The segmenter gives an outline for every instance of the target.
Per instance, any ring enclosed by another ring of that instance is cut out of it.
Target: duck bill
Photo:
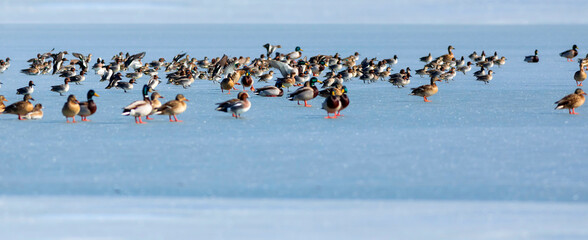
[[[94,93],[95,98],[96,97],[101,97],[96,93]]]
[[[190,101],[188,99],[184,99],[184,101]]]

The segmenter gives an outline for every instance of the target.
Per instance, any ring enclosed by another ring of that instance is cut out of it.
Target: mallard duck
[[[323,101],[322,105],[322,109],[324,109],[327,113],[327,119],[332,118],[337,118],[337,114],[336,116],[337,111],[341,108],[341,104],[340,97],[335,94],[335,92],[332,92],[332,95],[328,97]],[[335,115],[331,116],[330,115],[331,113]]]
[[[583,96],[587,94],[580,88],[577,88],[573,94],[570,94],[559,100],[554,103],[558,105],[554,108],[556,109],[569,109],[569,114],[578,114],[575,112],[575,108],[579,107],[584,104],[585,100],[585,96]]]
[[[35,84],[34,85],[33,81],[29,81],[28,86],[20,88],[18,88],[16,93],[17,95],[32,94],[34,92],[34,88]]]
[[[80,107],[80,111],[76,114],[80,116],[82,121],[91,121],[87,119],[87,117],[94,114],[97,110],[97,106],[93,100],[93,96],[99,97],[99,95],[93,90],[89,90],[87,93],[87,101],[79,103]]]
[[[250,109],[251,105],[250,101],[248,99],[249,95],[245,92],[240,92],[237,99],[232,99],[221,103],[217,103],[217,105],[219,105],[216,109],[217,111],[230,112],[232,113],[233,117],[238,118],[240,118],[240,114],[246,112]]]
[[[309,81],[305,83],[305,86],[298,89],[294,92],[290,94],[288,100],[293,101],[298,101],[299,106],[300,105],[299,101],[304,101],[304,106],[307,107],[311,107],[311,105],[307,104],[307,101],[315,98],[319,93],[318,89],[315,85],[315,83],[319,82],[320,83],[316,77],[312,77]]]
[[[5,95],[0,95],[0,114],[2,114],[5,110],[6,107],[4,103],[5,102],[8,100],[3,96]]]
[[[177,119],[176,115],[183,113],[186,109],[188,105],[184,102],[189,100],[185,98],[182,94],[177,94],[175,100],[172,100],[167,102],[161,106],[156,110],[155,114],[162,115],[168,115],[169,117],[169,121],[172,122],[181,122],[183,121]],[[172,120],[172,115],[174,118],[174,120]]]
[[[162,96],[157,92],[153,92],[151,95],[151,98],[152,112],[148,115],[146,117],[147,120],[151,120],[154,119],[149,117],[150,115],[154,115],[158,108],[162,106],[162,104],[159,100],[159,98],[165,98]]]
[[[228,74],[227,77],[222,80],[220,85],[221,89],[221,92],[224,92],[224,90],[228,90],[228,93],[226,94],[230,94],[231,89],[232,90],[236,90],[238,89],[234,88],[235,83],[232,78],[232,74]]]
[[[249,71],[247,71],[241,78],[241,84],[243,88],[243,91],[246,91],[245,87],[246,88],[250,88],[251,91],[255,91],[255,89],[253,86],[254,81]]]
[[[147,116],[152,112],[153,108],[150,101],[148,93],[152,90],[146,85],[144,85],[142,90],[143,100],[141,100],[135,101],[127,106],[123,109],[123,113],[120,115],[129,116],[134,116],[135,118],[135,122],[138,124],[142,124],[146,123],[141,120],[142,115],[143,116]]]
[[[275,86],[266,86],[259,88],[256,89],[254,93],[255,94],[264,97],[279,97],[283,96],[283,91],[281,83],[276,82]]]
[[[582,82],[587,78],[587,74],[584,69],[584,66],[581,62],[579,65],[579,70],[575,72],[574,77],[575,82],[576,80],[577,86],[581,86],[583,85]]]
[[[526,56],[524,60],[526,62],[531,63],[535,63],[539,62],[538,52],[537,48],[534,52],[534,55]]]
[[[267,57],[269,58],[273,53],[276,49],[281,48],[281,45],[272,45],[268,43],[266,43],[266,44],[262,46],[267,50]]]
[[[344,116],[339,113],[346,108],[350,103],[350,101],[346,93],[348,92],[348,90],[346,86],[343,86],[342,91],[342,93],[340,97],[341,106],[339,110],[337,111],[336,116]]]
[[[31,112],[27,113],[24,117],[24,119],[33,120],[38,120],[43,118],[43,110],[42,112],[43,107],[42,104],[38,103],[39,104],[36,104]]]
[[[33,105],[30,101],[30,100],[34,101],[30,94],[26,94],[23,96],[23,100],[12,104],[6,107],[5,106],[4,113],[5,113],[18,115],[18,119],[20,120],[24,120],[22,117],[33,110]]]
[[[283,87],[286,87],[288,92],[289,92],[289,87],[290,87],[294,86],[295,82],[295,73],[292,72],[288,77],[283,78],[279,78],[278,77],[277,82],[281,83]]]
[[[572,48],[573,49],[567,50],[565,51],[560,53],[560,56],[566,58],[568,62],[569,61],[573,61],[573,58],[577,56],[578,54],[577,48],[578,49],[577,45],[574,44]]]
[[[80,106],[78,101],[75,96],[75,95],[71,94],[73,95],[69,95],[67,101],[64,105],[62,109],[62,113],[66,118],[66,122],[69,123],[69,119],[67,118],[72,118],[72,123],[75,123],[75,117],[80,111]]]
[[[476,80],[479,81],[484,81],[486,84],[489,83],[490,79],[491,81],[493,77],[493,72],[494,71],[490,70],[489,69],[488,74],[484,75],[478,76]]]
[[[412,92],[408,95],[412,95],[419,96],[423,97],[425,102],[432,102],[426,98],[429,97],[437,93],[438,92],[438,88],[435,82],[438,81],[442,81],[437,78],[432,77],[434,78],[431,78],[430,83],[429,85],[423,85],[416,88],[411,88]]]
[[[303,51],[298,45],[295,49],[295,51],[290,53],[286,55],[287,58],[292,59],[296,59],[301,57],[302,55],[301,51],[302,52]]]
[[[63,96],[63,92],[64,93],[69,91],[69,83],[70,79],[69,78],[65,78],[64,80],[64,84],[60,85],[51,86],[51,91],[56,92],[60,94],[60,96]]]

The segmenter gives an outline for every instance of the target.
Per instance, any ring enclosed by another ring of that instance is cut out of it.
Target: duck
[[[4,95],[0,95],[0,114],[2,114],[5,110],[6,106],[5,106],[4,102],[8,101],[7,100]]]
[[[337,117],[336,113],[340,110],[341,106],[340,96],[336,95],[335,92],[332,92],[332,95],[326,98],[325,99],[322,104],[322,109],[324,109],[327,113],[327,117],[325,117],[326,119],[337,118]],[[328,115],[333,113],[333,116]]]
[[[135,82],[137,81],[133,78],[128,82],[120,81],[116,82],[115,88],[116,87],[118,89],[123,89],[125,93],[133,89],[133,84],[137,83]]]
[[[150,89],[154,90],[161,82],[161,79],[160,81],[158,75],[153,75],[155,76],[152,76],[149,80],[147,84],[148,85]]]
[[[80,71],[80,74],[70,77],[70,82],[72,82],[78,85],[82,82],[85,81],[85,75],[86,71],[85,70],[81,70],[83,71]]]
[[[20,88],[17,89],[16,92],[17,95],[32,94],[34,91],[34,87],[35,85],[33,81],[29,81],[28,86],[27,86]]]
[[[568,62],[571,61],[573,61],[573,58],[577,56],[578,54],[577,48],[578,49],[577,45],[574,44],[572,48],[573,49],[567,50],[565,51],[560,53],[560,56],[566,58]]]
[[[246,91],[245,87],[246,88],[250,88],[251,91],[255,91],[255,89],[253,86],[254,81],[249,71],[248,71],[242,76],[240,81],[243,88],[243,91]]]
[[[145,116],[150,115],[153,109],[148,93],[152,90],[146,85],[144,85],[142,90],[143,100],[141,100],[135,101],[123,108],[123,111],[121,115],[128,116],[134,116],[135,118],[135,123],[138,124],[142,124],[146,123],[141,120],[141,116]]]
[[[585,72],[583,63],[580,63],[579,66],[580,69],[579,70],[575,72],[574,76],[574,80],[576,81],[577,86],[583,86],[582,82],[587,78],[587,73]]]
[[[97,110],[97,106],[93,100],[93,97],[101,97],[92,89],[87,92],[87,101],[79,103],[80,109],[80,111],[76,114],[81,117],[81,121],[91,121],[87,119],[87,117],[93,115]]]
[[[451,69],[449,71],[442,74],[438,77],[442,80],[445,80],[447,83],[449,80],[453,80],[453,79],[456,75],[456,69],[453,67],[451,67]]]
[[[316,77],[312,77],[309,81],[305,83],[305,86],[298,89],[294,92],[290,94],[288,100],[293,101],[298,101],[299,106],[300,105],[299,101],[304,101],[304,107],[309,107],[313,106],[307,103],[308,100],[311,100],[317,97],[319,93],[317,86],[316,88],[315,83],[319,82],[320,83]]]
[[[157,92],[153,92],[151,95],[151,99],[150,97],[152,108],[152,112],[148,115],[146,117],[147,120],[153,120],[153,118],[148,117],[155,114],[158,108],[162,106],[162,104],[159,100],[159,98],[165,98],[162,96]]]
[[[231,89],[232,90],[236,90],[238,89],[234,88],[235,82],[233,81],[232,76],[234,74],[228,74],[227,77],[222,80],[220,84],[221,89],[221,93],[222,91],[224,94],[224,90],[228,90],[228,93],[226,94],[230,94]]]
[[[267,57],[269,58],[273,53],[276,49],[281,48],[281,45],[272,45],[268,43],[266,43],[266,44],[262,46],[267,50]]]
[[[282,88],[282,84],[277,82],[276,82],[275,86],[266,86],[259,88],[255,89],[254,94],[264,97],[282,97],[284,93],[283,89]]]
[[[342,90],[342,94],[340,96],[341,107],[339,109],[336,114],[337,117],[342,116],[344,116],[339,113],[343,110],[350,105],[350,101],[346,93],[348,92],[348,90],[346,86],[343,86]]]
[[[43,107],[42,104],[38,103],[39,104],[35,104],[32,111],[28,113],[24,116],[24,119],[31,120],[39,120],[43,118],[43,110],[42,112]]]
[[[292,72],[288,77],[280,78],[277,79],[277,82],[280,82],[282,85],[282,87],[286,87],[288,92],[289,92],[289,87],[290,87],[294,86],[295,82],[295,73]]]
[[[27,75],[39,75],[41,72],[39,68],[40,66],[37,65],[26,69],[22,69],[21,72],[22,73],[26,74]]]
[[[389,82],[393,84],[393,85],[399,87],[397,88],[404,87],[410,83],[410,78],[408,74],[407,74],[399,76],[397,75],[394,77],[389,79]]]
[[[432,61],[433,59],[431,53],[427,54],[429,55],[420,58],[420,61],[423,62],[428,63]]]
[[[296,59],[301,57],[302,55],[301,51],[302,52],[303,51],[298,45],[295,49],[295,51],[290,53],[286,55],[287,58],[292,59]]]
[[[471,70],[471,66],[472,64],[469,60],[466,65],[459,67],[458,67],[457,71],[459,71],[463,73],[464,75]]]
[[[189,100],[185,98],[183,94],[177,94],[175,100],[173,100],[169,101],[157,108],[157,109],[154,114],[163,115],[168,115],[169,117],[169,121],[172,122],[181,122],[183,121],[177,119],[176,115],[183,113],[187,108],[187,104],[184,102],[189,101]],[[174,119],[173,121],[172,119],[172,115]]]
[[[535,63],[539,62],[538,52],[537,48],[534,52],[534,55],[530,55],[525,57],[524,61],[528,63]]]
[[[51,86],[51,91],[56,92],[60,94],[60,96],[63,96],[63,92],[64,93],[69,91],[69,84],[70,80],[69,78],[65,78],[64,80],[64,84],[59,85]]]
[[[574,93],[570,94],[555,102],[556,105],[555,109],[567,109],[569,110],[569,114],[577,114],[574,109],[583,105],[585,101],[585,97],[586,93],[580,88],[577,88]]]
[[[477,77],[482,76],[487,74],[484,67],[481,67],[481,69],[473,73],[474,76]]]
[[[491,81],[493,77],[492,73],[493,75],[493,70],[489,70],[487,74],[485,75],[477,76],[477,81],[484,81],[486,84],[489,83],[490,79]]]
[[[494,61],[495,64],[500,67],[505,64],[507,59],[505,59],[507,58],[503,56],[495,60]]]
[[[461,67],[465,65],[466,64],[464,56],[462,56],[461,59],[456,61],[455,64],[456,67]]]
[[[230,112],[232,113],[233,117],[238,118],[240,118],[242,113],[246,112],[250,109],[251,105],[250,101],[248,99],[249,95],[245,92],[240,92],[237,99],[232,99],[221,103],[217,103],[217,105],[219,105],[216,109],[217,111]]]
[[[481,62],[486,60],[486,56],[485,51],[482,51],[481,55],[477,57],[474,59],[472,59],[476,62]]]
[[[33,110],[33,105],[30,101],[30,100],[34,101],[34,100],[30,94],[26,94],[23,96],[23,100],[12,104],[6,107],[5,106],[4,113],[19,115],[18,116],[18,120],[24,120],[22,117]]]
[[[72,118],[72,123],[76,123],[75,118],[75,117],[80,111],[80,106],[78,101],[75,96],[75,95],[71,94],[73,95],[69,95],[67,100],[62,109],[62,113],[66,118],[66,122],[69,123],[69,118]]]
[[[273,78],[274,71],[272,70],[271,70],[266,74],[264,74],[260,76],[258,81],[263,82],[267,82]]]
[[[420,96],[423,97],[425,102],[432,102],[427,98],[429,97],[436,94],[438,92],[438,88],[435,82],[438,81],[442,81],[436,77],[432,77],[429,85],[422,85],[416,88],[411,88],[412,92],[408,95]]]
[[[479,57],[479,56],[475,50],[473,53],[468,56],[468,58],[471,58],[469,59],[474,60]]]
[[[454,60],[454,55],[452,51],[452,50],[456,49],[454,47],[450,45],[449,47],[448,45],[448,54],[443,55],[439,58],[443,59],[444,62],[448,62],[452,61],[453,58]]]

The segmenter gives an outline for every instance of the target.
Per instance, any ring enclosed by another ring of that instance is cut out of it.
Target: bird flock
[[[70,59],[67,51],[40,53],[35,57],[28,60],[29,68],[20,70],[21,73],[32,76],[50,74],[63,79],[63,84],[51,86],[51,91],[63,96],[69,91],[71,85],[83,85],[88,72],[93,71],[105,85],[105,89],[121,89],[125,92],[131,91],[141,78],[149,78],[143,85],[141,89],[142,98],[129,104],[123,108],[122,115],[133,116],[138,124],[145,123],[141,117],[151,120],[153,115],[167,115],[170,122],[181,122],[176,116],[186,111],[188,99],[182,94],[177,94],[175,99],[164,103],[160,102],[161,95],[155,89],[162,82],[159,73],[164,70],[166,82],[188,90],[196,79],[209,81],[219,85],[220,93],[230,94],[231,90],[237,91],[236,85],[241,85],[242,89],[235,98],[217,104],[216,111],[231,113],[233,117],[238,118],[252,107],[248,91],[260,97],[282,97],[287,90],[287,99],[305,107],[313,107],[308,102],[318,96],[324,97],[321,108],[325,110],[328,118],[337,118],[349,105],[348,88],[343,84],[356,78],[368,84],[384,80],[399,88],[403,88],[410,84],[412,76],[410,67],[401,69],[395,74],[391,69],[400,61],[396,55],[389,59],[364,58],[360,62],[360,54],[356,52],[348,57],[343,57],[338,54],[328,55],[303,56],[303,49],[297,45],[292,52],[285,54],[277,52],[283,46],[268,44],[263,45],[266,51],[257,58],[224,56],[198,60],[183,52],[175,56],[169,61],[162,57],[150,62],[143,62],[146,52],[132,54],[122,52],[112,57],[108,63],[102,58],[97,58],[92,66],[92,54],[86,55],[72,52]],[[425,102],[431,102],[428,98],[438,93],[439,89],[436,82],[451,82],[460,71],[465,75],[476,67],[480,68],[472,74],[478,80],[487,84],[491,82],[494,72],[493,67],[505,65],[507,59],[503,56],[499,57],[496,51],[488,57],[483,50],[480,55],[475,51],[467,56],[468,60],[463,56],[459,58],[453,54],[454,46],[448,46],[446,54],[434,58],[431,53],[418,59],[425,64],[423,68],[415,70],[416,75],[430,78],[430,83],[413,88],[409,95],[422,97]],[[43,119],[43,107],[40,103],[32,105],[35,82],[31,80],[27,86],[16,89],[16,94],[23,95],[23,100],[6,106],[7,98],[0,94],[0,113],[17,115],[19,120],[32,119]],[[69,95],[61,111],[67,122],[76,122],[75,117],[80,116],[82,121],[88,121],[88,117],[97,112],[97,106],[92,97],[99,97],[95,90],[89,89],[86,96],[87,101],[79,102],[75,95]],[[556,109],[568,109],[570,114],[576,114],[575,109],[584,103],[586,93],[579,87],[575,92],[556,102]],[[585,58],[578,59],[579,69],[574,75],[577,86],[581,86],[587,76],[585,71],[588,64],[588,53]],[[572,49],[559,53],[570,62],[578,55],[577,45],[573,45]],[[539,62],[538,49],[533,54],[522,59],[530,64]],[[0,73],[7,71],[10,66],[10,57],[0,61]],[[255,88],[255,82],[268,83],[275,80],[273,84]],[[322,84],[320,91],[317,84]]]

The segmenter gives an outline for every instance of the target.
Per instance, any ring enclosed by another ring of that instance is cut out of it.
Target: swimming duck
[[[347,87],[345,86],[343,86],[342,93],[340,96],[341,107],[339,109],[336,114],[336,116],[344,116],[339,113],[346,108],[350,103],[350,101],[346,93],[348,92]]]
[[[89,90],[87,93],[87,101],[79,103],[80,109],[80,111],[76,114],[80,116],[82,121],[91,121],[87,119],[87,117],[94,114],[97,110],[97,106],[93,100],[93,96],[98,97],[100,96],[93,90]]]
[[[31,112],[27,113],[24,117],[24,119],[33,120],[37,120],[42,119],[43,115],[43,110],[42,112],[43,107],[42,104],[38,103],[39,104],[36,104]]]
[[[578,54],[577,48],[578,49],[577,45],[574,44],[572,48],[573,49],[567,50],[565,51],[560,53],[560,56],[566,58],[567,58],[568,63],[570,61],[573,61],[573,58],[577,56]]]
[[[116,83],[115,87],[118,89],[123,89],[125,93],[133,89],[133,84],[137,83],[135,79],[131,79],[129,82],[119,81]]]
[[[307,107],[311,107],[311,105],[307,104],[307,101],[315,98],[317,97],[319,93],[318,89],[315,85],[315,83],[319,82],[320,83],[316,77],[312,77],[309,81],[305,83],[305,86],[298,89],[294,92],[290,94],[288,100],[293,101],[304,101],[304,106]]]
[[[275,86],[266,86],[259,88],[256,89],[254,93],[255,94],[264,97],[279,97],[283,96],[283,91],[281,83],[276,82]]]
[[[184,102],[189,100],[185,98],[182,94],[177,94],[175,100],[173,100],[169,101],[161,106],[156,110],[155,114],[162,115],[168,115],[169,117],[169,121],[172,122],[181,122],[183,121],[177,119],[176,115],[183,113],[186,109],[188,105]],[[172,115],[174,118],[174,120],[172,120]]]
[[[534,55],[526,56],[524,60],[526,62],[531,63],[535,63],[539,62],[538,52],[537,48],[534,52]]]
[[[267,50],[267,57],[269,58],[273,53],[276,49],[281,48],[281,45],[272,45],[268,43],[266,43],[266,44],[262,46]]]
[[[31,96],[30,94],[26,94],[23,96],[23,100],[12,104],[6,107],[5,106],[4,113],[5,113],[18,115],[18,119],[23,121],[22,117],[33,110],[33,106],[31,102],[28,100],[34,100]]]
[[[476,80],[479,81],[484,81],[486,84],[489,83],[490,80],[492,80],[493,76],[492,77],[493,71],[491,70],[490,69],[486,75],[484,75],[478,76]]]
[[[75,95],[71,94],[73,95],[69,95],[67,101],[64,105],[62,109],[62,113],[66,118],[66,122],[69,123],[69,119],[67,118],[72,118],[72,123],[75,123],[75,117],[80,111],[80,106],[78,101],[75,96]]]
[[[302,55],[301,51],[302,52],[303,51],[298,45],[295,49],[295,51],[290,53],[286,55],[287,58],[294,59],[300,58]]]
[[[230,112],[232,113],[233,117],[238,118],[239,118],[242,113],[246,112],[250,109],[251,105],[250,101],[248,99],[249,95],[245,92],[240,92],[237,99],[232,99],[221,103],[217,103],[217,105],[219,105],[216,109],[217,111]]]
[[[575,108],[579,107],[584,104],[585,100],[585,96],[583,96],[587,94],[580,88],[577,88],[573,94],[570,94],[566,96],[558,101],[555,102],[557,105],[555,109],[569,109],[569,114],[578,114],[575,112]]]
[[[4,102],[8,101],[7,100],[3,95],[0,95],[0,113],[1,115],[4,111],[6,106],[5,106]]]
[[[575,72],[574,77],[575,82],[576,80],[577,86],[581,86],[583,85],[582,83],[587,77],[587,75],[584,69],[584,66],[581,62],[579,65],[580,69],[579,70]]]
[[[144,85],[142,90],[143,100],[134,101],[123,109],[123,113],[120,115],[129,116],[134,116],[135,118],[135,122],[138,124],[142,124],[146,123],[141,120],[142,115],[143,116],[147,116],[152,112],[153,108],[150,101],[148,93],[152,90],[146,85]]]
[[[429,85],[423,85],[416,88],[411,88],[412,92],[408,95],[412,95],[419,96],[423,97],[425,102],[432,102],[426,98],[429,97],[437,93],[438,92],[438,88],[435,82],[438,81],[442,81],[437,78],[432,77]]]
[[[332,92],[332,95],[326,98],[325,99],[322,104],[322,109],[324,109],[327,113],[327,117],[324,118],[328,119],[333,118],[337,118],[337,117],[336,113],[340,110],[341,106],[340,96],[335,95],[335,92]],[[331,116],[330,115],[331,113],[335,115]]]
[[[51,86],[51,91],[56,92],[60,94],[60,96],[63,96],[63,92],[64,93],[69,91],[69,83],[70,79],[69,78],[65,78],[64,80],[64,84],[60,85]]]
[[[34,85],[33,81],[29,81],[29,82],[28,86],[20,88],[18,88],[16,93],[17,95],[32,94],[34,92],[34,88],[35,84]]]

